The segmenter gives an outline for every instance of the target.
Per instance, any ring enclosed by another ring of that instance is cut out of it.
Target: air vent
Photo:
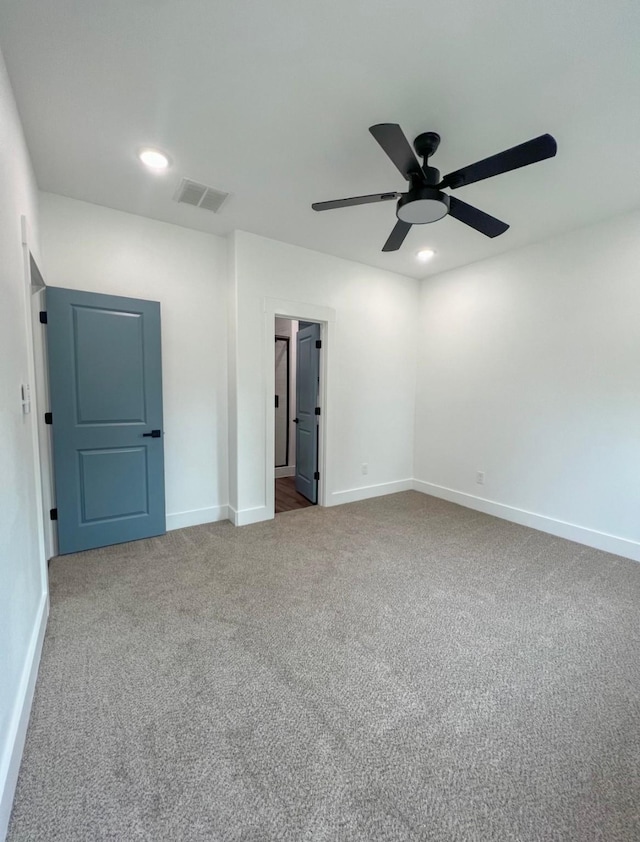
[[[175,196],[176,201],[205,209],[214,212],[218,212],[228,197],[229,194],[188,179],[183,178],[179,186]]]

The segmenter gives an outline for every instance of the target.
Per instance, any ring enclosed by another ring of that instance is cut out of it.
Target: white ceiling
[[[5,0],[0,4],[0,42],[16,94],[40,189],[218,234],[241,229],[420,278],[427,272],[414,253],[425,245],[437,250],[428,272],[458,266],[640,206],[640,3],[633,0],[321,0]],[[432,163],[444,173],[548,131],[558,139],[558,157],[457,191],[457,196],[512,224],[508,233],[492,241],[450,218],[411,231],[401,251],[384,255],[380,250],[395,221],[393,202],[315,214],[310,202],[381,191],[403,190],[405,183],[366,129],[378,122],[400,122],[410,140],[424,130],[439,131],[443,142]],[[171,198],[183,175],[232,193],[219,215],[175,203]],[[168,149],[175,164],[164,176],[151,175],[135,158],[142,143]]]

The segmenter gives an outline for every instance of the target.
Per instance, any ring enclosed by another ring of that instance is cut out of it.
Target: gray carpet
[[[53,560],[51,567],[52,610],[8,840],[219,840],[244,842],[358,840],[373,842],[409,840],[615,842],[640,839],[640,565],[412,492],[331,509],[312,508],[280,515],[274,522],[236,529],[227,523],[185,529],[159,538]]]

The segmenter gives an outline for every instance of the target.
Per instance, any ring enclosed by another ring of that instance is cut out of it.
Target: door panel
[[[145,421],[144,360],[143,337],[143,317],[141,313],[124,313],[116,311],[73,305],[74,351],[74,365],[77,381],[77,420],[78,424],[128,423]],[[105,348],[117,347],[118,353],[105,353]]]
[[[149,500],[147,477],[148,473],[146,448],[142,447],[79,451],[79,480],[82,491],[82,523],[134,515],[148,514]]]
[[[320,324],[312,324],[299,330],[296,336],[297,349],[296,366],[296,414],[297,418],[296,431],[296,471],[295,482],[296,490],[313,503],[317,503],[317,481],[313,475],[317,471],[318,453],[318,416],[314,413],[318,402],[319,374],[319,349],[315,346],[320,337]]]
[[[151,428],[162,430],[162,395],[159,303],[56,288],[47,288],[47,334],[54,465],[59,552],[63,554],[165,533],[163,439],[150,437]]]

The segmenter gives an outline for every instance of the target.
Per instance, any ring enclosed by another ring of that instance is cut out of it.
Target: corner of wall
[[[238,419],[237,396],[237,340],[238,296],[237,269],[237,244],[238,232],[234,231],[227,236],[227,305],[228,367],[227,380],[228,398],[227,402],[228,410],[228,471],[229,493],[229,518],[237,526],[235,516],[238,506]]]
[[[640,258],[639,211],[632,211],[470,264],[430,276],[422,285],[417,359],[414,475],[417,490],[611,553],[640,561],[637,480],[631,467],[640,457],[634,399],[637,389],[637,352],[640,348],[635,317],[640,301],[636,267]],[[476,474],[486,472],[487,484],[478,485]]]

